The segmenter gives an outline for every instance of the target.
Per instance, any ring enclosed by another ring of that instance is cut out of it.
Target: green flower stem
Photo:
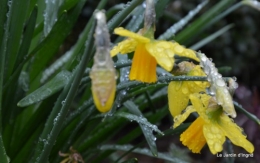
[[[81,51],[82,51],[85,41],[87,38],[89,32],[93,23],[94,23],[94,15],[92,15],[84,29],[81,33],[79,38],[77,42],[73,47],[72,54],[72,58],[74,58],[81,57],[82,53]],[[67,62],[65,66],[67,68],[65,69],[72,70],[75,66],[75,64],[79,64],[77,63],[79,62],[71,60],[73,61],[71,61]],[[108,0],[104,0],[100,1],[96,9],[96,10],[100,10],[104,8],[107,3]],[[92,52],[91,53],[92,55]]]
[[[241,112],[245,115],[250,119],[252,120],[259,125],[260,125],[260,119],[253,114],[252,114],[242,107],[241,105],[234,101],[233,103],[234,103],[235,108]]]

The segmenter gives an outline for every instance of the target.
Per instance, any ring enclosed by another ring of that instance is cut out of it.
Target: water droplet
[[[146,3],[144,1],[142,4],[143,8],[146,8]]]
[[[176,47],[174,48],[177,54],[181,54],[184,50],[184,48],[180,45],[176,45],[178,46],[174,46]]]
[[[207,140],[207,144],[210,145],[211,145],[215,142],[212,140]]]
[[[175,90],[178,91],[182,86],[182,81],[178,82],[176,84]]]
[[[64,100],[60,103],[63,105],[65,104],[66,100]]]
[[[212,139],[214,136],[210,133],[206,133],[207,137],[210,139]]]
[[[182,89],[182,93],[187,94],[188,94],[189,90],[185,87],[183,88]]]
[[[214,147],[215,151],[221,151],[222,150],[222,146],[218,143],[215,143]]]
[[[221,79],[217,79],[216,82],[217,85],[221,87],[225,86],[225,82]]]

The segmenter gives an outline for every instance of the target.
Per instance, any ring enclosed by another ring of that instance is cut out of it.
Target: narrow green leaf
[[[26,141],[25,141],[23,146],[20,148],[19,148],[18,152],[19,152],[16,157],[12,158],[12,163],[15,163],[28,162],[30,158],[30,156],[33,151],[34,150],[32,150],[34,146],[35,140],[37,140],[38,137],[43,127],[43,124],[37,124],[37,128],[35,128],[35,132],[33,132],[29,135],[28,136],[27,138],[26,136]],[[33,123],[35,123],[34,121]]]
[[[178,34],[177,35],[174,40],[179,41],[177,42],[183,43],[185,40],[187,43],[188,39],[190,41],[195,37],[201,32],[205,29],[206,24],[219,14],[228,8],[235,0],[227,0],[223,1],[219,1],[216,5],[211,8],[200,17],[190,24],[189,28],[186,28],[183,30]]]
[[[59,139],[55,144],[56,147],[56,144],[59,148],[60,149],[56,150],[52,150],[56,152],[53,153],[58,153],[58,151],[66,151],[71,146],[73,146],[76,138],[77,140],[78,133],[80,130],[84,130],[84,126],[88,123],[87,122],[93,113],[95,108],[93,107],[95,106],[91,106],[87,111],[82,114],[79,120],[75,122],[78,122],[72,125],[73,128],[69,128],[71,129],[66,131],[68,132],[64,132],[64,134],[61,134],[61,137],[62,140]],[[59,157],[55,154],[53,155],[56,157],[54,162],[57,162],[58,158]],[[60,142],[62,144],[57,144]],[[62,139],[62,138],[66,137],[64,138],[66,139]],[[68,143],[63,143],[66,142]],[[69,127],[71,127],[70,125]]]
[[[131,2],[126,4],[124,9],[119,12],[109,21],[108,20],[108,25],[109,31],[112,31],[115,27],[119,26],[122,22],[132,11],[135,7],[142,3],[142,1],[140,0],[132,0]]]
[[[113,119],[106,119],[102,121],[99,118],[98,121],[100,123],[95,123],[91,125],[97,126],[91,132],[87,131],[86,132],[87,135],[89,135],[89,137],[86,137],[85,135],[81,135],[83,136],[83,138],[78,140],[76,144],[77,145],[79,145],[78,150],[81,151],[85,151],[91,149],[89,148],[94,148],[99,144],[106,140],[114,134],[118,132],[118,130],[122,129],[127,123],[125,119],[123,118],[114,117]],[[89,126],[91,124],[90,122]],[[112,133],[110,132],[113,131]]]
[[[157,151],[156,143],[155,145],[156,138],[153,134],[153,131],[157,132],[160,134],[164,134],[156,127],[158,126],[154,125],[147,121],[148,120],[144,117],[143,117],[141,112],[138,108],[133,102],[128,100],[124,104],[125,107],[129,109],[129,111],[133,113],[133,114],[128,113],[124,112],[118,112],[114,115],[126,118],[130,120],[130,121],[134,121],[138,122],[141,128],[147,142],[150,148],[150,149],[154,156],[157,156],[158,152]]]
[[[6,153],[3,142],[2,138],[2,134],[0,131],[0,155],[1,163],[9,163],[10,161],[10,160]]]
[[[89,34],[90,29],[92,24],[94,23],[94,19],[93,15],[92,15],[84,29],[81,33],[79,37],[79,38],[74,46],[68,51],[67,51],[65,55],[68,55],[66,54],[70,53],[69,56],[70,54],[68,61],[65,66],[66,68],[70,70],[74,69],[76,65],[77,65],[79,61],[78,62],[77,58],[81,58],[84,49],[84,45]],[[106,5],[108,0],[104,0],[100,1],[96,9],[99,10],[103,9],[105,5]]]
[[[156,83],[150,84],[153,85],[161,83],[165,83],[166,85],[171,81],[207,81],[207,78],[206,77],[196,76],[160,76],[159,78],[158,76],[158,81]],[[141,82],[135,81],[130,81],[128,82],[118,84],[117,88],[117,92],[118,91],[129,88],[135,87],[139,85],[147,85]]]
[[[5,0],[0,0],[0,47],[1,47],[3,39],[4,33],[5,24],[6,20],[7,16],[6,18],[7,8],[8,10],[7,3],[9,1]]]
[[[155,6],[156,13],[156,17],[157,19],[162,16],[164,12],[166,7],[170,0],[158,0]]]
[[[190,47],[191,49],[196,50],[197,50],[210,42],[223,34],[234,26],[235,25],[232,24],[228,25],[222,28],[216,32],[212,34],[200,41]]]
[[[2,104],[4,89],[3,91],[6,74],[6,68],[7,48],[7,40],[8,42],[9,33],[8,28],[9,30],[11,20],[10,16],[6,17],[6,15],[10,15],[11,9],[11,8],[9,4],[9,9],[7,12],[7,8],[4,8],[8,5],[6,4],[8,3],[4,4],[4,1],[0,1],[2,6],[1,5],[1,9],[3,9],[3,11],[0,11],[1,21],[0,23],[4,23],[0,26],[2,26],[5,28],[1,28],[0,31],[2,36],[0,39],[1,44],[0,45],[0,56],[1,60],[0,61],[0,130],[2,130],[2,121],[1,117],[2,115],[1,110],[2,112],[3,102]],[[5,18],[7,18],[6,21],[5,23]],[[5,11],[6,11],[6,13],[2,13]]]
[[[18,67],[19,63],[23,60],[24,56],[28,53],[31,42],[33,35],[34,29],[36,24],[36,20],[38,12],[38,10],[37,6],[35,6],[30,16],[28,21],[25,26],[25,30],[23,36],[21,45],[19,50],[18,53],[15,65],[14,67]]]
[[[80,63],[78,67],[76,68],[75,73],[72,78],[73,79],[72,83],[67,84],[63,91],[60,95],[47,122],[45,126],[48,126],[48,128],[45,128],[39,140],[37,147],[37,150],[31,162],[42,163],[46,163],[50,154],[52,148],[61,129],[62,124],[65,118],[67,113],[76,93],[86,66],[89,60],[89,54],[93,46],[93,35],[94,27],[92,27],[92,29],[89,35],[84,54]],[[77,6],[82,7],[85,1],[80,1]],[[44,143],[40,140],[42,138],[47,139]],[[62,104],[61,104],[63,100],[64,100],[63,106]],[[43,147],[41,151],[41,148],[42,144],[43,144]]]
[[[78,0],[64,0],[64,4],[63,2],[62,5],[60,7],[59,11],[61,12],[65,10],[69,10],[73,7],[78,3]]]
[[[235,4],[227,8],[227,9],[220,13],[215,17],[209,21],[205,24],[203,25],[203,29],[205,29],[212,25],[212,24],[216,23],[223,18],[235,10],[241,7],[242,5],[243,7],[243,3],[241,2],[239,2]]]
[[[143,15],[144,11],[143,6],[140,6],[136,7],[132,13],[131,12],[132,18],[126,26],[125,29],[127,29],[133,32],[137,32],[140,28],[141,24],[143,23],[144,17]],[[122,36],[121,39],[123,39]],[[118,40],[115,41],[118,42]]]
[[[6,30],[9,30],[9,34],[8,38],[7,47],[6,66],[8,67],[7,72],[7,77],[9,78],[13,72],[15,63],[17,58],[18,52],[20,46],[20,42],[22,37],[22,35],[24,28],[24,24],[27,18],[27,12],[24,12],[28,10],[29,4],[30,1],[26,0],[13,0],[8,2],[12,3],[11,4],[11,11],[9,16],[10,16],[11,19],[10,23],[11,23],[10,27]]]
[[[21,125],[18,134],[13,136],[15,137],[12,142],[11,147],[12,153],[10,153],[10,157],[13,158],[17,158],[21,149],[28,143],[28,137],[29,137],[39,129],[41,129],[38,131],[42,132],[44,125],[44,123],[48,117],[55,102],[58,97],[58,93],[57,93],[52,96],[53,97],[47,99],[40,103],[40,106],[36,107],[32,107],[24,109],[22,113],[20,114],[18,118],[21,117],[21,121],[16,121],[16,125]],[[35,152],[30,149],[34,148],[35,144],[33,144],[33,146],[24,149],[26,153],[30,153]],[[39,137],[39,134],[37,134],[37,137]]]
[[[54,0],[56,1],[49,0],[45,0],[46,7],[44,13],[44,28],[43,33],[44,31],[44,36],[47,36],[51,30],[53,26],[57,20],[58,16],[58,12],[59,8],[61,5],[63,1],[61,0]]]
[[[99,148],[102,150],[111,150],[128,151],[135,147],[131,145],[103,145]],[[157,157],[155,157],[166,161],[182,163],[186,163],[188,162],[178,159],[180,158],[175,158],[163,153],[159,152]],[[154,157],[152,153],[146,148],[135,148],[132,152],[145,155],[148,156]]]
[[[136,121],[137,123],[145,125],[145,126],[154,131],[158,133],[159,134],[163,135],[163,133],[159,130],[157,126],[152,124],[149,122],[148,122],[146,118],[142,116],[138,116],[130,113],[124,112],[118,112],[114,115],[125,118],[131,121]],[[131,101],[128,101],[123,104],[126,106],[126,107],[131,109],[132,111],[133,109],[133,105]],[[137,107],[136,104],[135,107]],[[134,110],[136,110],[135,108]]]
[[[130,131],[130,133],[129,133],[123,137],[121,137],[117,144],[124,144],[128,143],[132,141],[138,137],[142,135],[142,129],[141,131],[140,127],[136,127],[136,128]],[[168,104],[166,108],[166,106],[157,111],[156,114],[153,114],[145,115],[149,120],[150,122],[155,123],[159,121],[168,114],[169,114],[168,108]],[[102,153],[98,159],[93,160],[93,163],[99,163],[107,157],[113,153],[113,151],[107,151],[103,153]],[[147,101],[140,96],[135,100],[136,103],[141,104],[143,104],[140,106],[140,110],[147,108]],[[155,102],[159,101],[162,97],[166,97],[161,95],[159,96],[153,96],[152,99]],[[125,156],[129,151],[127,153],[122,155],[116,162],[120,162],[118,161]],[[122,121],[120,127],[124,127],[125,123],[122,123],[126,121]],[[115,129],[112,131],[116,132],[117,130]],[[158,138],[160,136],[159,134]],[[164,93],[166,92],[165,90]]]
[[[106,15],[107,19],[109,19],[113,16],[119,11],[123,9],[124,9],[125,5],[126,4],[121,3],[119,4],[117,4],[113,6],[108,10],[106,11]]]
[[[241,106],[241,105],[234,101],[233,103],[234,103],[235,108],[242,112],[244,114],[250,119],[252,120],[259,125],[260,125],[260,119],[256,116],[255,115],[250,113]]]
[[[3,163],[9,163],[9,159],[7,155],[2,136],[2,129],[3,131],[2,122],[3,102],[3,96],[4,92],[3,87],[5,75],[5,70],[6,50],[8,35],[8,31],[10,24],[10,18],[9,16],[6,20],[7,8],[7,1],[5,0],[1,1],[0,2],[0,59],[1,57],[0,64],[0,157],[2,162],[3,160]],[[8,15],[9,13],[11,11],[8,11]]]
[[[17,105],[20,107],[23,107],[28,106],[41,101],[47,98],[57,92],[61,90],[64,86],[68,84],[69,80],[71,77],[71,73],[67,71],[64,70],[56,75],[55,77],[45,84],[36,90],[25,97],[19,101]]]
[[[30,74],[30,81],[33,81],[41,72],[50,60],[51,60],[58,49],[70,32],[80,13],[82,8],[85,5],[79,6],[74,7],[71,11],[64,11],[64,12],[59,18],[48,35],[39,46],[34,49],[31,53],[35,53],[38,49],[39,50],[37,54],[35,56],[34,61],[30,68],[31,69]],[[82,4],[84,4],[85,0],[84,1]]]
[[[208,0],[204,1],[200,4],[194,9],[189,12],[188,15],[187,15],[172,26],[165,31],[167,32],[165,32],[158,37],[158,39],[164,40],[168,40],[172,38],[173,38],[173,36],[187,24],[193,17],[197,15],[202,8],[209,2],[207,1]]]
[[[27,18],[30,17],[31,12],[35,9],[33,8],[36,8],[36,5],[38,10],[38,7],[37,0],[30,0],[29,6],[27,14]]]

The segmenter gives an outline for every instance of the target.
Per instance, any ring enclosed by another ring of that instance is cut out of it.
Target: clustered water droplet
[[[217,103],[220,105],[222,105],[223,109],[226,113],[234,118],[235,116],[236,118],[236,113],[234,107],[232,98],[229,92],[226,84],[222,77],[222,75],[218,73],[218,69],[216,68],[214,63],[212,63],[212,59],[207,58],[205,55],[205,54],[198,52],[197,55],[200,59],[201,60],[200,64],[207,76],[207,78],[211,85],[210,86],[210,92],[215,95]]]

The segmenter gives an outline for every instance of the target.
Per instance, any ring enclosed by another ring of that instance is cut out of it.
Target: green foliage
[[[94,32],[95,24],[92,13],[88,17],[85,25],[78,38],[72,45],[67,45],[68,40],[79,24],[79,19],[85,11],[97,9],[107,9],[108,27],[114,44],[123,38],[112,36],[113,31],[116,27],[123,26],[132,31],[138,31],[142,26],[144,8],[141,0],[132,0],[125,4],[117,2],[113,7],[112,1],[101,0],[97,6],[93,1],[81,0],[61,0],[56,3],[46,0],[46,4],[39,0],[0,0],[0,163],[19,162],[44,163],[48,162],[59,163],[63,158],[57,153],[68,153],[71,146],[79,152],[85,162],[116,162],[135,163],[139,160],[136,156],[124,157],[131,153],[137,153],[167,161],[187,162],[179,156],[161,152],[157,150],[156,140],[178,135],[189,126],[189,122],[175,129],[164,130],[173,126],[167,103],[167,86],[170,81],[206,81],[205,77],[170,76],[164,70],[158,69],[158,82],[151,84],[147,84],[135,81],[118,81],[116,98],[111,111],[105,114],[99,113],[95,108],[90,90],[91,82],[89,75],[89,71],[93,64],[94,44]],[[178,33],[169,30],[165,39],[175,39],[185,45],[193,43],[193,47],[197,49],[207,44],[230,29],[234,25],[224,25],[196,43],[194,39],[206,29],[211,28],[219,20],[240,6],[234,7],[234,0],[228,0],[208,5],[190,16],[190,24]],[[167,19],[166,7],[173,1],[165,0],[158,0],[156,7],[157,19]],[[115,66],[119,73],[118,79],[127,75],[121,70],[129,68],[132,61],[118,57]],[[242,108],[239,104],[235,103],[240,111],[259,124],[259,119]],[[180,19],[185,25],[189,23],[187,19]],[[66,47],[67,52],[62,51],[62,47]],[[231,9],[225,14],[221,14],[228,9]],[[47,22],[46,17],[52,18]],[[163,120],[170,123],[163,124]],[[141,136],[142,140],[136,143]],[[171,26],[177,22],[172,22]]]

